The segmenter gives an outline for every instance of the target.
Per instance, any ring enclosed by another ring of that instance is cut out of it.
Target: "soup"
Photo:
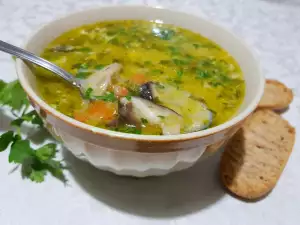
[[[85,97],[82,97],[77,89],[56,76],[40,68],[35,68],[38,90],[42,98],[52,107],[66,115],[84,123],[103,128],[128,133],[156,135],[165,135],[194,132],[218,125],[228,120],[236,113],[244,98],[245,84],[241,70],[236,61],[223,49],[215,43],[196,33],[176,26],[150,21],[124,20],[122,21],[107,21],[82,26],[63,33],[48,45],[41,56],[66,70],[85,83],[86,88]]]

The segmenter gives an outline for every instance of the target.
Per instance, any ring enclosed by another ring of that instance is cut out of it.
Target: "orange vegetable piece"
[[[110,102],[100,101],[97,101],[90,103],[89,108],[88,106],[87,112],[90,118],[94,120],[99,118],[101,120],[110,121],[113,119],[114,119],[116,112],[116,104]]]
[[[78,111],[74,112],[74,118],[79,121],[84,122],[92,121],[95,122],[108,122],[112,121],[115,117],[117,112],[117,104],[111,102],[107,102],[100,100],[101,101],[96,101],[89,103],[88,108],[85,110]]]
[[[136,84],[140,85],[147,82],[147,79],[145,75],[143,74],[136,74],[132,76],[131,79],[134,84]]]
[[[86,112],[82,111],[84,112],[80,111],[75,111],[73,116],[75,117],[73,118],[81,122],[86,122],[88,120],[88,116]]]

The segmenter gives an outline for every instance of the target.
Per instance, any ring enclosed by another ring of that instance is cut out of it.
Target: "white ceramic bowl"
[[[17,60],[17,70],[19,79],[33,106],[44,120],[49,131],[69,149],[75,156],[88,161],[97,168],[110,171],[120,175],[126,175],[142,177],[162,175],[190,167],[201,157],[204,152],[213,152],[217,149],[237,131],[243,122],[255,109],[263,93],[264,85],[264,80],[258,63],[248,46],[236,36],[218,25],[202,18],[183,13],[165,9],[140,6],[116,6],[96,8],[75,13],[56,20],[42,27],[29,39],[24,48],[34,53],[39,54],[49,42],[69,29],[85,24],[106,20],[132,19],[153,20],[160,20],[166,23],[186,28],[203,35],[219,44],[235,58],[243,71],[246,84],[246,93],[244,101],[237,115],[225,123],[215,127],[202,131],[186,134],[166,136],[140,135],[121,133],[94,127],[80,122],[66,116],[52,108],[39,97],[36,88],[35,77],[21,60]]]

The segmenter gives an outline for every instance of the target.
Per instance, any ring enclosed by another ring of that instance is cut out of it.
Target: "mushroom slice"
[[[112,76],[116,74],[122,69],[122,65],[117,63],[113,63],[105,67],[101,70],[94,73],[86,79],[81,82],[84,90],[88,90],[90,87],[93,91],[93,96],[98,96],[102,95],[106,92],[111,81]]]
[[[185,120],[184,132],[186,132],[186,133],[199,131],[207,128],[211,125],[214,115],[214,113],[210,110],[208,108],[204,102],[193,98],[188,98],[186,105],[187,108],[183,108],[181,112],[188,116]]]
[[[187,98],[191,96],[189,92],[181,90],[179,90],[173,86],[159,83],[152,82],[148,82],[140,86],[140,96],[151,101],[156,101],[164,103],[164,101],[168,101],[169,104],[174,105],[183,105]]]
[[[189,92],[181,90],[169,85],[164,85],[157,83],[151,82],[143,84],[140,88],[140,96],[147,99],[151,101],[158,102],[162,105],[179,113],[183,118],[184,126],[183,131],[186,133],[198,131],[205,129],[211,125],[214,116],[213,111],[209,110],[205,102],[201,100],[195,99]]]
[[[182,123],[182,119],[181,115],[170,109],[166,107],[158,105],[148,100],[138,97],[131,97],[130,101],[126,98],[121,98],[120,101],[121,106],[120,113],[124,118],[128,120],[128,122],[132,123],[137,126],[141,126],[142,119],[146,119],[150,124],[159,125],[162,129],[164,135],[179,134],[181,129]]]
[[[149,82],[142,84],[140,87],[140,95],[141,97],[150,101],[154,101],[155,95],[155,89],[154,87],[155,83],[153,82]]]

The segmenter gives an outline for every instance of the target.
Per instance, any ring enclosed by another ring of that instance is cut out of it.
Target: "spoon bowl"
[[[79,89],[82,96],[84,96],[85,90],[84,85],[82,85],[81,81],[77,79],[71,74],[63,69],[52,63],[28,51],[0,40],[0,51],[2,51],[12,55],[16,57],[26,61],[26,62],[30,62],[43,68],[59,76],[71,84]]]

